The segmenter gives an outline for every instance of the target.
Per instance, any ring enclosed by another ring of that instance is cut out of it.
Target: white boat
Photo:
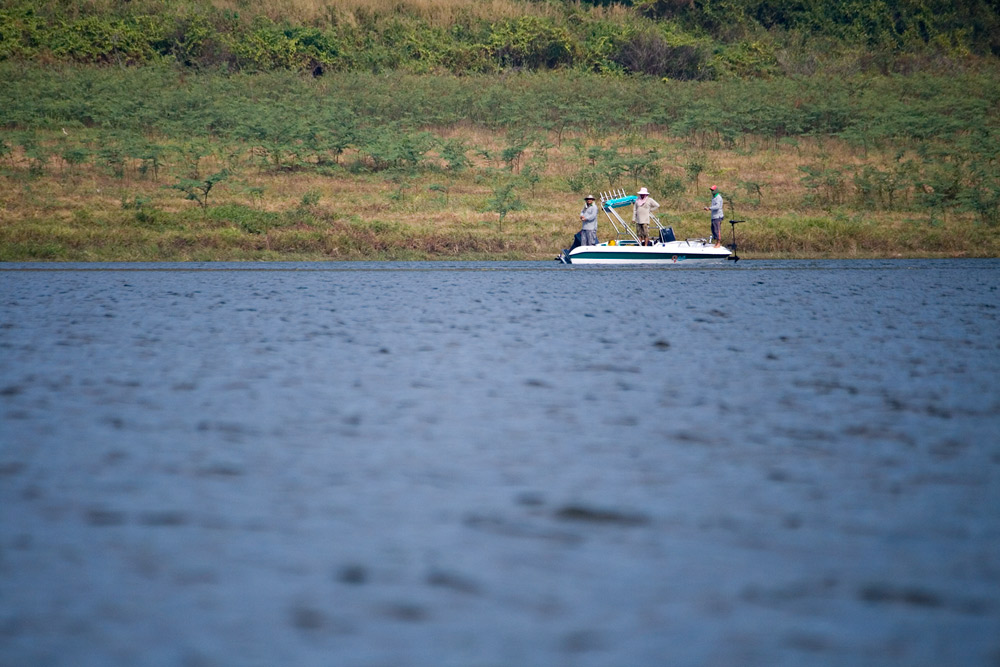
[[[626,240],[622,241],[613,240],[594,246],[579,246],[563,253],[562,261],[573,264],[660,264],[694,260],[727,260],[733,256],[732,251],[723,246],[715,247],[710,241],[703,239],[659,241],[649,246],[641,246],[635,241]],[[672,236],[672,228],[663,230]]]
[[[672,227],[664,228],[656,217],[651,215],[651,221],[658,230],[657,240],[650,245],[642,246],[635,232],[617,213],[616,208],[630,206],[636,200],[636,196],[626,196],[623,191],[601,193],[601,205],[615,233],[615,238],[593,246],[575,245],[571,248],[563,250],[556,259],[568,264],[670,264],[695,260],[702,261],[714,261],[739,260],[732,249],[722,246],[716,247],[710,240],[705,238],[676,240]],[[740,221],[729,221],[734,225]]]

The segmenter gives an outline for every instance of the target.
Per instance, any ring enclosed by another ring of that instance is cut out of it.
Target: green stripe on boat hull
[[[607,262],[612,261],[624,263],[642,262],[651,263],[671,263],[696,260],[723,260],[730,256],[729,252],[714,254],[677,254],[636,252],[582,252],[571,255],[569,259],[571,263],[596,262]]]

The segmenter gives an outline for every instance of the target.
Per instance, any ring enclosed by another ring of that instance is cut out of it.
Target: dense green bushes
[[[1000,27],[996,3],[988,0],[966,0],[960,3],[949,0],[842,0],[834,2],[804,2],[796,0],[634,0],[633,4],[647,16],[673,19],[689,26],[697,26],[721,36],[760,29],[771,30],[801,31],[863,45],[873,49],[912,50],[931,45],[954,51],[972,51],[1000,56]]]
[[[583,11],[567,9],[568,16],[560,19],[529,14],[492,21],[471,18],[445,27],[405,14],[378,17],[363,16],[361,21],[329,23],[323,27],[277,23],[263,15],[249,17],[191,4],[173,13],[143,14],[140,9],[121,9],[117,14],[73,15],[51,11],[43,13],[29,2],[18,2],[0,12],[0,59],[19,60],[39,59],[81,63],[137,65],[169,60],[188,67],[256,72],[282,69],[313,72],[342,71],[378,72],[399,69],[415,72],[493,73],[509,69],[538,70],[571,67],[600,71],[631,71],[696,79],[700,60],[708,53],[686,44],[671,46],[665,33],[652,22],[637,17],[624,24],[593,18]],[[684,54],[679,63],[662,59],[676,47]]]
[[[523,16],[485,18],[474,13],[460,13],[445,22],[431,20],[402,3],[384,14],[360,6],[348,15],[333,12],[309,24],[274,20],[248,0],[238,3],[240,11],[220,9],[206,2],[147,0],[109,4],[9,0],[0,10],[0,60],[69,62],[95,64],[142,65],[166,61],[197,69],[256,72],[282,69],[320,73],[328,71],[381,72],[402,69],[412,72],[495,73],[510,69],[539,70],[569,68],[595,72],[637,73],[683,80],[766,77],[817,68],[825,60],[831,70],[850,60],[857,71],[911,67],[909,57],[920,56],[925,65],[938,59],[955,64],[970,54],[1000,56],[1000,21],[996,7],[983,0],[952,4],[937,0],[891,0],[802,3],[789,0],[637,0],[632,11],[600,12],[585,3],[550,1],[540,11],[535,3],[525,3]]]

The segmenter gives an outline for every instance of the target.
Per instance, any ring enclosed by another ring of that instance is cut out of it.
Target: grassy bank
[[[706,236],[707,185],[718,184],[726,196],[728,217],[748,220],[737,229],[743,257],[1000,257],[1000,77],[994,73],[933,76],[678,83],[653,79],[618,79],[570,72],[476,77],[340,74],[196,75],[169,68],[132,69],[48,68],[0,65],[0,239],[0,260],[490,259],[548,259],[572,240],[583,193],[648,186],[663,206],[661,218],[682,238]]]
[[[565,182],[581,165],[572,137],[561,146],[546,149],[546,167],[532,186],[520,185],[502,220],[494,203],[508,173],[492,176],[476,162],[458,175],[447,171],[354,173],[350,155],[341,156],[346,165],[325,167],[321,173],[292,169],[275,172],[252,166],[234,170],[211,190],[206,207],[164,183],[169,167],[164,165],[158,178],[142,174],[136,162],[121,179],[95,167],[63,167],[46,176],[29,176],[22,169],[0,169],[1,208],[0,260],[103,261],[437,259],[547,259],[572,240],[581,201]],[[717,182],[726,194],[729,216],[747,220],[736,228],[743,258],[848,257],[1000,257],[1000,231],[977,220],[975,214],[877,210],[844,205],[825,208],[804,203],[811,195],[796,168],[819,153],[851,152],[829,141],[744,155],[725,149],[706,151],[706,167],[697,180],[685,180],[677,190],[652,189],[662,206],[660,218],[682,238],[706,236],[708,225],[701,207],[707,198],[706,185]],[[472,133],[479,145],[501,150],[506,138],[481,131]],[[763,186],[751,195],[736,185],[739,175]],[[201,160],[204,174],[223,168],[221,160]],[[677,139],[649,134],[647,141],[670,147]],[[601,215],[601,238],[611,229]],[[632,192],[635,184],[624,179],[619,185]],[[26,158],[14,155],[14,164],[21,165]]]

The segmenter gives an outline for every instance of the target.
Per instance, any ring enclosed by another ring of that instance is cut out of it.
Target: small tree
[[[11,146],[6,143],[7,142],[0,138],[0,158],[8,158],[11,163],[11,167],[15,166],[14,165],[13,158],[13,154]]]
[[[48,151],[37,139],[34,133],[24,133],[21,137],[19,143],[23,151],[23,155],[29,160],[29,174],[34,177],[42,176],[45,172],[46,166],[50,157]]]
[[[446,207],[449,202],[450,185],[440,184],[433,184],[429,186],[429,191],[437,192],[442,194],[443,203]]]
[[[597,152],[600,160],[595,166],[595,171],[599,173],[607,182],[609,187],[615,187],[626,168],[621,157],[618,153],[617,149],[608,149]]]
[[[187,171],[187,179],[192,180],[200,180],[200,171],[202,159],[212,154],[212,150],[207,141],[189,140],[174,149],[178,154],[182,163]]]
[[[85,163],[90,156],[90,152],[86,147],[71,145],[67,145],[62,147],[60,155],[63,161],[68,167],[70,171],[75,173],[78,166]]]
[[[542,176],[546,171],[548,164],[548,155],[543,146],[543,150],[533,155],[521,171],[520,179],[522,183],[530,187],[532,196],[535,196],[535,188],[542,180]]]
[[[535,142],[534,137],[526,135],[523,129],[521,131],[509,133],[508,139],[511,143],[503,149],[500,156],[502,160],[507,166],[512,173],[518,173],[521,167],[521,160],[528,148],[532,146]]]
[[[972,185],[964,190],[959,198],[963,209],[974,212],[980,219],[983,224],[992,227],[1000,226],[1000,171],[996,166],[983,163],[973,164],[972,173],[973,181]]]
[[[487,206],[486,210],[498,213],[499,217],[499,232],[503,231],[502,227],[504,219],[510,211],[523,210],[524,204],[517,195],[516,188],[518,184],[515,178],[506,175],[496,177],[492,190],[493,196],[487,200]]]
[[[657,177],[660,172],[659,166],[656,162],[660,157],[659,151],[655,149],[650,149],[644,153],[628,156],[621,158],[621,166],[624,172],[629,175],[632,179],[634,186],[638,186],[640,179],[652,179]]]
[[[804,165],[797,168],[804,173],[800,180],[810,193],[806,198],[806,203],[820,206],[827,210],[833,206],[843,204],[845,185],[843,170],[829,167],[822,165]]]
[[[116,179],[123,180],[125,177],[125,172],[127,156],[117,143],[108,143],[97,151],[97,156],[99,160],[109,171]]]
[[[762,184],[759,182],[751,180],[740,180],[739,183],[744,189],[748,197],[756,196],[756,200],[752,203],[756,206],[761,204],[763,198],[762,189]]]
[[[212,175],[205,179],[197,179],[181,178],[178,182],[170,187],[181,191],[185,193],[185,198],[189,200],[196,201],[203,209],[207,208],[209,195],[216,184],[226,179],[229,175],[229,171],[225,169]]]
[[[441,158],[445,161],[447,169],[456,173],[461,172],[470,166],[470,162],[467,156],[467,147],[463,141],[459,139],[448,139],[442,145],[440,151]]]
[[[700,174],[706,169],[707,163],[706,157],[702,154],[697,154],[689,158],[687,162],[683,165],[689,180],[694,183],[696,190],[698,190]]]
[[[150,142],[146,142],[138,146],[133,156],[142,161],[139,168],[139,173],[144,176],[150,174],[153,181],[157,181],[162,164],[165,151],[163,146]]]

